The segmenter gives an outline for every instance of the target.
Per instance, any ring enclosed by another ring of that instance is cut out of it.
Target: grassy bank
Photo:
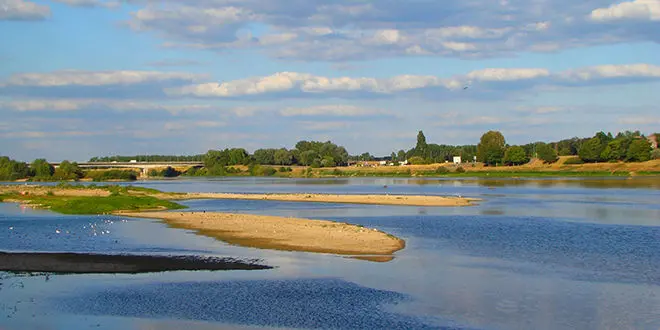
[[[106,214],[121,211],[136,211],[181,209],[186,208],[179,204],[150,195],[161,193],[156,190],[132,187],[105,186],[101,187],[88,187],[76,185],[60,185],[56,187],[3,187],[0,196],[0,201],[17,202],[40,208],[49,209],[55,212],[66,214],[85,215]]]

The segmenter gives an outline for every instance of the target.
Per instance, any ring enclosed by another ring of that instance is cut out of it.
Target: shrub
[[[652,151],[651,158],[654,160],[660,159],[660,149],[656,149]]]
[[[585,164],[585,162],[581,159],[578,157],[571,157],[573,158],[569,158],[563,163],[566,165],[578,165]]]
[[[134,171],[128,170],[110,170],[106,171],[89,171],[86,173],[86,177],[91,179],[95,181],[120,180],[133,181],[137,180],[137,175]]]
[[[261,171],[260,171],[263,176],[272,176],[278,172],[273,168],[271,167],[262,167]]]
[[[459,167],[454,171],[457,173],[465,173],[466,171],[463,167]]]
[[[344,173],[342,171],[338,169],[334,169],[332,173],[334,173],[332,174],[336,176],[340,176]]]
[[[449,173],[449,170],[445,167],[441,166],[439,167],[435,170],[435,174],[445,174]]]
[[[429,163],[423,158],[418,156],[413,156],[415,157],[412,157],[408,160],[409,164],[414,165],[424,165]]]

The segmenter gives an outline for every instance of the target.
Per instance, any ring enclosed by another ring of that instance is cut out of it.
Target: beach
[[[329,221],[259,215],[199,212],[121,212],[117,215],[139,218],[159,219],[174,227],[198,231],[202,235],[216,238],[231,244],[249,247],[290,251],[299,251],[358,256],[390,256],[395,252],[404,248],[406,244],[403,240],[374,229],[370,229],[359,226]]]
[[[334,203],[366,204],[383,205],[420,206],[426,206],[431,207],[438,206],[446,207],[469,206],[478,199],[473,199],[458,197],[434,196],[410,195],[344,195],[322,194],[248,194],[226,193],[188,193],[174,195],[166,194],[162,198],[174,200],[207,199],[255,200],[267,200],[297,202]]]

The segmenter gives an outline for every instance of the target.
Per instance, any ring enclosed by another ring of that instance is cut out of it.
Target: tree
[[[397,161],[397,156],[395,152],[392,152],[390,156],[391,161],[393,162]]]
[[[273,149],[260,149],[255,151],[253,156],[256,163],[262,165],[274,165],[275,163],[275,150]]]
[[[428,145],[424,134],[421,130],[418,132],[417,139],[417,143],[415,149],[415,155],[423,158],[427,158],[428,156]]]
[[[318,168],[319,166],[320,168],[320,162],[318,153],[314,150],[309,150],[302,152],[300,155],[300,160],[299,158],[300,165],[307,166],[312,165],[316,160],[319,164]]]
[[[496,131],[489,131],[482,136],[479,144],[477,147],[477,157],[479,161],[484,163],[489,166],[498,164],[502,163],[506,147],[506,142],[504,136],[500,132]]]
[[[406,153],[404,150],[399,150],[397,154],[397,160],[401,162],[403,162],[407,160]]]
[[[49,178],[53,175],[55,170],[53,166],[46,161],[48,160],[42,159],[37,159],[32,162],[32,163],[30,167],[35,177],[40,178]]]
[[[67,160],[65,160],[60,163],[59,167],[54,171],[53,177],[58,180],[77,180],[83,177],[83,171],[81,170],[76,162],[71,163]]]
[[[5,181],[10,181],[27,178],[30,174],[30,170],[27,164],[23,162],[14,161],[8,157],[0,157],[0,180]]]
[[[520,146],[513,146],[507,149],[504,157],[503,162],[508,165],[520,165],[529,162],[529,158],[526,153],[524,149]]]
[[[554,148],[553,149],[551,145],[544,143],[538,143],[536,148],[536,152],[539,159],[543,160],[546,163],[553,163],[557,161],[558,159],[557,153]]]
[[[291,152],[286,149],[282,148],[275,151],[273,156],[275,165],[292,165],[293,163],[293,156]]]
[[[593,137],[582,144],[582,145],[578,153],[579,156],[583,161],[588,163],[593,162],[597,162],[601,159],[600,157],[603,152],[605,147],[601,145],[601,140],[597,137]]]
[[[628,148],[626,160],[636,162],[643,162],[647,161],[651,159],[651,153],[652,147],[651,142],[644,138],[638,138],[633,141],[630,145],[629,150]]]

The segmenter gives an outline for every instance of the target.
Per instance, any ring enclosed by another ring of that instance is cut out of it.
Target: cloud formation
[[[120,6],[120,2],[116,1],[91,0],[50,0],[52,1],[76,7],[80,7],[93,8],[98,7],[111,8],[115,8]]]
[[[32,73],[14,74],[4,83],[0,85],[0,87],[9,86],[53,87],[74,85],[77,86],[96,86],[119,85],[129,85],[153,82],[174,81],[195,81],[204,77],[204,75],[186,73],[170,72],[144,71],[79,71],[70,70],[66,71],[57,71],[49,73]]]
[[[522,90],[545,85],[563,86],[568,85],[579,85],[583,86],[652,80],[660,80],[660,67],[648,64],[632,64],[628,65],[608,65],[588,67],[553,73],[546,69],[534,68],[484,69],[457,76],[445,78],[433,76],[406,75],[389,78],[347,77],[332,78],[303,73],[289,72],[276,73],[270,76],[256,77],[220,83],[206,83],[166,89],[166,93],[171,96],[187,96],[207,98],[231,98],[264,95],[271,95],[299,97],[304,96],[332,96],[379,95],[384,96],[419,91],[432,88],[436,91],[459,92],[467,91],[475,93],[494,91],[508,91]]]
[[[24,0],[0,0],[0,20],[10,20],[27,21],[42,20],[48,18],[51,13],[50,8],[47,6]]]
[[[129,2],[145,5],[132,14],[129,24],[136,31],[153,31],[165,39],[164,46],[216,50],[255,48],[262,49],[275,58],[334,61],[361,60],[374,58],[412,56],[434,56],[474,58],[512,56],[521,52],[551,52],[565,49],[626,42],[660,42],[660,35],[648,32],[660,29],[660,0],[635,0],[612,5],[610,0],[569,1],[565,0],[539,0],[535,1],[513,0],[492,1],[486,0],[442,2],[434,1],[418,1],[368,0],[363,1],[339,0],[294,1],[288,0],[192,0],[184,2],[169,0],[133,0]],[[611,22],[625,20],[625,24],[618,24],[613,28]],[[266,29],[252,29],[256,25],[264,25]]]

